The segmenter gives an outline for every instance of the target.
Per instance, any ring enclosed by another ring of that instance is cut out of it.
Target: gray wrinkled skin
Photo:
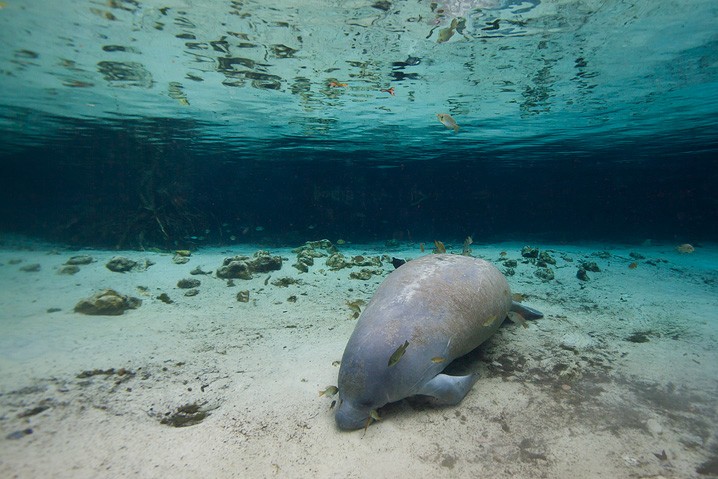
[[[339,428],[349,430],[365,427],[371,411],[388,403],[418,394],[432,396],[437,404],[458,404],[477,379],[473,376],[456,377],[440,373],[453,360],[470,352],[495,333],[512,308],[511,290],[503,274],[489,262],[465,256],[441,254],[425,256],[408,262],[387,276],[360,317],[343,354],[338,380],[340,402],[336,412],[336,421]],[[406,341],[410,342],[403,356],[392,367],[388,366],[389,358]]]

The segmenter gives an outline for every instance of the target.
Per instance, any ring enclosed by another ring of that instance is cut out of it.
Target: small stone
[[[67,264],[62,266],[58,269],[57,274],[62,275],[73,275],[80,271],[80,270],[79,266],[73,265],[67,265]]]
[[[381,270],[372,270],[367,268],[363,268],[358,272],[353,272],[349,275],[351,279],[368,280],[375,274],[381,274]]]
[[[244,291],[239,291],[236,296],[237,300],[237,301],[246,303],[249,302],[249,291],[247,290],[242,290]]]
[[[538,248],[536,248],[529,246],[524,246],[521,251],[521,253],[522,257],[529,258],[537,258],[539,253],[539,252]]]
[[[662,434],[663,430],[661,425],[660,424],[656,419],[652,418],[646,422],[646,426],[649,432],[654,436]]]
[[[344,255],[340,253],[334,253],[328,257],[326,261],[326,265],[332,270],[338,270],[350,266],[350,265],[345,259]]]
[[[538,262],[542,263],[543,267],[547,264],[555,265],[556,264],[556,260],[546,251],[541,251],[538,257]]]
[[[170,298],[166,293],[162,293],[156,298],[163,302],[167,304],[171,304],[174,302]]]
[[[191,275],[208,275],[212,273],[212,271],[205,271],[199,266],[197,266],[191,271],[190,272]]]
[[[114,272],[118,272],[122,273],[130,271],[138,265],[136,261],[123,257],[113,257],[106,265],[108,269]]]
[[[123,295],[111,289],[107,289],[99,292],[89,298],[81,300],[75,307],[74,311],[79,313],[91,315],[122,315],[126,309],[136,309],[142,304],[142,300],[138,298]]]
[[[279,278],[271,282],[272,285],[279,287],[287,287],[291,285],[299,283],[299,280],[289,277],[282,277],[284,278]]]
[[[589,278],[585,269],[581,268],[579,269],[578,270],[576,276],[579,280],[583,281],[587,281],[590,279]]]
[[[73,256],[67,260],[65,264],[68,265],[86,265],[92,263],[94,260],[91,256],[87,255],[76,255],[78,256]]]
[[[594,272],[599,272],[601,271],[598,265],[594,262],[581,262],[581,266],[583,270]]]
[[[197,279],[193,278],[186,278],[178,281],[177,286],[178,287],[184,289],[198,288],[201,284],[201,281]]]
[[[37,272],[41,270],[41,265],[37,263],[32,263],[34,264],[28,264],[21,267],[20,266],[20,271],[27,272]]]
[[[185,264],[189,262],[190,258],[187,256],[176,254],[172,259],[173,263],[178,264]]]
[[[198,289],[188,289],[184,294],[184,296],[190,297],[195,296],[200,293]]]
[[[308,266],[304,263],[299,261],[291,266],[295,267],[299,272],[304,273],[308,272],[309,270]]]
[[[547,267],[545,268],[538,268],[535,272],[534,274],[543,281],[548,282],[546,281],[550,281],[554,279],[554,273],[552,269]]]
[[[22,438],[33,433],[33,430],[30,428],[29,428],[21,430],[15,431],[7,435],[6,434],[6,439],[11,440],[17,440]]]

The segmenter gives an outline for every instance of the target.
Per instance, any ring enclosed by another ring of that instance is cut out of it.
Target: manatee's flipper
[[[465,396],[470,390],[479,377],[477,373],[465,376],[452,376],[444,374],[438,374],[421,388],[417,393],[418,394],[432,397],[434,404],[441,405],[457,405]]]
[[[536,310],[528,307],[516,302],[517,301],[512,301],[512,305],[509,311],[517,313],[522,316],[526,320],[531,320],[543,318],[544,314]]]

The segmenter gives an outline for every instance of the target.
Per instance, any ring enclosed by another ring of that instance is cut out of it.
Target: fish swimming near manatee
[[[494,334],[510,313],[521,315],[525,320],[543,317],[541,313],[513,301],[509,285],[503,274],[489,262],[468,256],[445,254],[431,254],[407,262],[388,275],[362,313],[344,351],[338,377],[338,400],[335,418],[339,428],[345,430],[361,429],[371,423],[372,413],[386,404],[416,395],[429,396],[437,405],[456,405],[464,398],[477,380],[477,375],[451,376],[442,372],[455,359],[469,353]]]
[[[444,113],[440,113],[436,115],[439,121],[445,126],[450,129],[454,129],[454,132],[458,132],[459,128],[458,124],[456,122],[453,117],[449,114]]]

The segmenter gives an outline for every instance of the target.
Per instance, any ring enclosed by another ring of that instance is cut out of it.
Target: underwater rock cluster
[[[142,303],[141,299],[134,297],[123,295],[112,289],[106,289],[95,294],[92,297],[80,300],[75,307],[74,311],[80,313],[90,315],[122,315],[126,310],[138,308]]]
[[[218,268],[216,272],[217,277],[224,279],[251,279],[253,273],[264,273],[281,269],[282,265],[282,260],[281,256],[272,256],[269,252],[260,250],[254,253],[252,257],[240,255],[223,259],[223,265]]]

